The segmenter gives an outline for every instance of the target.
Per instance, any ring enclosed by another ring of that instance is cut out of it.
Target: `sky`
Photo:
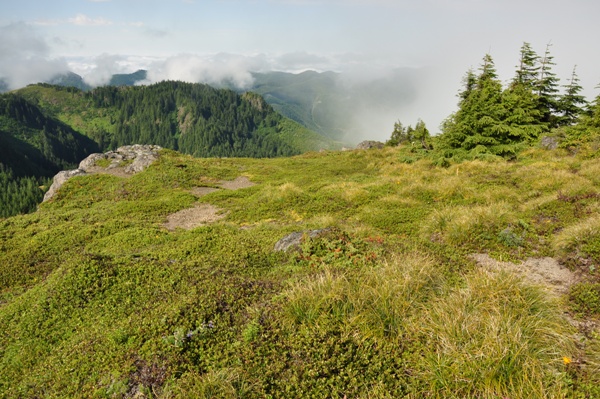
[[[18,0],[0,0],[0,74],[13,89],[51,77],[59,72],[70,70],[81,75],[92,85],[105,84],[113,73],[131,73],[140,68],[149,69],[149,81],[175,79],[195,82],[218,83],[226,79],[243,88],[252,85],[252,72],[280,71],[297,72],[308,70],[339,72],[362,83],[388,76],[391,70],[406,67],[422,70],[425,77],[414,82],[417,94],[410,104],[389,105],[385,115],[374,113],[372,119],[380,119],[369,134],[375,139],[389,138],[395,119],[414,124],[421,117],[434,133],[443,119],[455,111],[462,78],[470,68],[476,69],[486,52],[492,55],[501,79],[506,83],[513,77],[521,45],[528,41],[539,55],[543,54],[548,43],[556,65],[553,70],[566,85],[575,65],[586,96],[591,100],[600,92],[595,88],[600,82],[600,54],[598,50],[600,1],[596,0]]]

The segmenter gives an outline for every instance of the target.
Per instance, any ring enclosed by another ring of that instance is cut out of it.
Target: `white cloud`
[[[23,23],[17,23],[0,27],[0,60],[0,77],[6,80],[10,89],[16,89],[32,83],[49,80],[58,74],[66,72],[68,68],[65,60],[60,58],[51,58],[49,54],[49,48],[44,39],[37,35],[33,28]]]
[[[148,80],[152,82],[156,82],[164,80],[178,80],[196,83],[204,83],[216,85],[230,83],[240,88],[246,88],[251,86],[253,82],[251,71],[262,70],[267,66],[267,60],[262,55],[251,57],[221,53],[211,56],[203,56],[188,54],[183,54],[171,57],[161,62],[155,64],[150,70],[148,74]]]
[[[118,55],[103,54],[86,63],[80,64],[79,67],[79,71],[83,76],[85,82],[94,87],[108,84],[113,74],[128,72],[126,67],[127,63],[125,57]]]
[[[91,18],[83,14],[77,14],[75,17],[67,19],[69,23],[80,26],[103,26],[112,25],[112,22],[101,17],[97,18]]]

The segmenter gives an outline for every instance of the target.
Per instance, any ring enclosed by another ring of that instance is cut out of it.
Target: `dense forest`
[[[101,131],[95,134],[101,145],[113,148],[132,143],[147,144],[155,144],[200,157],[266,157],[295,155],[301,152],[278,138],[278,126],[282,119],[260,96],[250,93],[241,96],[232,91],[215,89],[209,86],[179,82],[164,82],[157,85],[121,88],[109,86],[96,89],[83,95],[91,100],[94,108],[101,109],[113,109],[113,132]]]
[[[100,151],[98,145],[91,139],[77,132],[67,125],[46,115],[35,105],[14,94],[0,96],[0,217],[5,217],[34,210],[43,197],[42,185],[47,185],[49,179],[60,170],[74,167],[81,159],[94,152]]]
[[[295,155],[308,150],[329,147],[331,142],[285,118],[273,110],[259,95],[252,93],[238,94],[230,90],[216,89],[206,85],[177,82],[163,82],[148,86],[120,87],[108,86],[85,91],[70,87],[61,87],[48,84],[38,84],[0,96],[0,174],[5,182],[0,189],[0,218],[32,210],[44,195],[40,187],[48,184],[48,179],[61,170],[73,168],[90,153],[109,150],[130,144],[155,144],[199,157],[270,157]]]
[[[543,136],[548,137],[553,144],[574,151],[583,150],[597,152],[600,144],[600,95],[590,105],[582,94],[575,66],[561,93],[559,79],[552,70],[555,65],[548,45],[543,55],[539,57],[529,43],[524,43],[520,50],[517,68],[513,80],[504,88],[497,73],[492,55],[486,54],[477,73],[471,69],[465,75],[459,97],[458,110],[447,118],[443,124],[441,134],[432,138],[421,120],[416,127],[405,126],[398,120],[388,144],[394,146],[408,142],[413,150],[414,157],[406,158],[410,161],[422,156],[433,157],[439,165],[447,165],[451,162],[467,159],[488,159],[496,157],[513,158],[522,150],[537,142]]]

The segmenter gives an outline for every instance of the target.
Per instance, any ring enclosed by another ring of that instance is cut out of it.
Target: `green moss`
[[[286,159],[197,159],[163,150],[160,161],[128,179],[105,175],[79,176],[68,181],[54,199],[41,205],[37,213],[0,220],[0,397],[125,397],[135,390],[160,397],[404,397],[560,397],[592,393],[599,382],[591,362],[600,352],[592,334],[584,349],[576,349],[574,331],[562,316],[568,309],[585,317],[598,316],[598,283],[583,283],[573,287],[568,302],[555,301],[511,274],[492,274],[479,269],[468,255],[486,252],[503,259],[563,255],[593,280],[597,254],[597,198],[580,196],[600,191],[592,160],[579,159],[577,178],[573,178],[571,158],[544,159],[542,154],[511,163],[471,161],[441,169],[423,160],[407,165],[398,161],[398,150],[313,153]],[[218,222],[188,230],[162,227],[169,214],[206,202],[220,208],[227,216]],[[330,228],[328,235],[304,240],[298,253],[275,253],[274,244],[291,232]],[[235,190],[222,189],[199,198],[190,191],[197,186],[220,187],[219,180],[232,180],[246,175],[256,186]],[[579,359],[578,368],[566,369],[562,357]]]
[[[582,315],[593,315],[600,316],[600,283],[578,283],[571,288],[569,296],[570,298],[573,311]]]

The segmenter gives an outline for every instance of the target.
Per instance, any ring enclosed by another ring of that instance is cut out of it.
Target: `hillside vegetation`
[[[49,178],[64,169],[72,169],[90,153],[112,149],[131,144],[155,144],[200,157],[208,156],[269,157],[294,155],[311,150],[338,147],[335,143],[278,114],[258,95],[251,93],[240,95],[228,90],[218,90],[205,85],[176,82],[163,82],[158,84],[144,87],[104,87],[84,92],[75,88],[67,88],[45,84],[35,85],[0,96],[0,182],[0,217],[32,211],[41,200]]]
[[[510,162],[502,159],[467,161],[442,168],[429,158],[407,163],[411,145],[379,150],[313,153],[283,159],[199,159],[164,149],[158,162],[130,178],[99,174],[70,179],[56,196],[34,213],[0,220],[0,397],[180,398],[201,397],[250,398],[330,397],[339,398],[577,398],[600,397],[600,345],[597,322],[600,312],[600,218],[600,159],[569,154],[566,150],[527,150]],[[524,275],[479,266],[471,255],[478,253],[518,264],[528,258],[554,257],[575,272],[578,282],[559,293],[548,289],[547,282],[533,282]],[[190,230],[164,228],[170,214],[202,204],[212,204],[225,218]],[[316,239],[306,236],[298,252],[274,252],[274,244],[290,232],[331,228]],[[201,196],[197,187],[219,187],[220,181],[246,176],[256,185],[238,190],[217,190]]]
[[[198,156],[274,157],[294,155],[304,151],[330,147],[333,143],[289,120],[277,113],[258,95],[251,93],[241,95],[229,90],[213,88],[207,85],[178,82],[162,82],[148,86],[119,87],[111,86],[101,87],[85,92],[73,88],[45,85],[35,85],[19,90],[17,94],[32,103],[39,105],[41,109],[96,141],[102,149],[111,149],[130,144],[154,144]]]

